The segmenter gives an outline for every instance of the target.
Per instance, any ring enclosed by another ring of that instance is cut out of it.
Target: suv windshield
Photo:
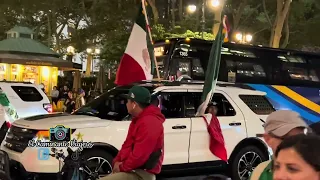
[[[106,93],[103,94],[91,102],[80,108],[73,113],[73,115],[85,115],[98,117],[102,119],[105,119],[119,121],[123,120],[124,118],[128,116],[126,105],[127,100],[120,95],[127,94],[129,90],[132,86],[125,86],[123,87],[118,87],[110,90]],[[152,92],[153,88],[151,87],[145,87],[149,89],[152,94]]]

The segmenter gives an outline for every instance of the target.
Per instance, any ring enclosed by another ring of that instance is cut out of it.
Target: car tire
[[[107,172],[107,174],[111,174],[112,172],[112,162],[114,158],[112,155],[105,150],[101,149],[89,149],[84,151],[81,154],[81,158],[85,160],[88,168],[89,167],[92,170],[96,168],[97,168],[97,166],[93,166],[92,168],[90,167],[94,164],[90,162],[94,162],[98,163],[98,158],[100,158],[100,162],[103,163],[101,169],[97,170],[99,171],[94,173],[105,172]],[[87,176],[86,174],[85,176]],[[101,170],[103,171],[100,171]]]
[[[248,147],[241,148],[229,162],[229,166],[232,179],[233,180],[247,180],[255,167],[262,162],[266,161],[269,159],[268,158],[260,149],[255,146],[246,146]]]
[[[79,156],[82,162],[80,163],[82,168],[85,170],[81,171],[81,172],[83,179],[98,179],[98,177],[103,177],[99,175],[104,175],[111,174],[112,172],[112,162],[114,158],[112,155],[105,150],[101,149],[97,149],[93,148],[94,149],[88,149],[81,152]],[[73,169],[68,169],[67,172],[64,172],[63,177],[64,180],[70,180],[72,179]],[[99,161],[100,158],[100,163],[102,163],[101,169],[97,169]],[[94,171],[97,170],[97,172]]]

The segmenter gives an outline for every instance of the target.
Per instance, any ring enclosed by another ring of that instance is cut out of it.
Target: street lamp
[[[205,6],[208,2],[208,0],[203,0],[202,3],[202,16],[201,20],[202,28],[202,39],[204,38],[205,24]],[[210,0],[210,6],[211,6],[215,8],[219,6],[220,4],[220,0]],[[188,9],[188,12],[193,13],[197,10],[197,6],[195,5],[189,5],[187,9]]]
[[[189,11],[187,12],[193,13],[197,10],[197,6],[195,5],[189,5],[187,9]]]
[[[90,54],[94,51],[90,48],[87,48],[86,51],[89,55]]]
[[[251,42],[253,37],[251,34],[247,34],[246,37],[246,42]]]
[[[67,53],[70,54],[75,54],[75,48],[72,46],[68,46],[67,49]]]
[[[211,3],[212,7],[218,7],[220,5],[220,1],[218,0],[211,0]]]
[[[241,43],[245,44],[246,43],[250,43],[252,41],[253,37],[251,34],[237,33],[236,33],[235,37],[238,42]]]
[[[66,59],[67,61],[72,62],[73,62],[73,58],[75,54],[75,48],[72,46],[68,46],[66,50],[67,50]],[[64,71],[63,73],[65,77],[66,77],[69,82],[72,81],[72,71]]]
[[[85,75],[88,77],[90,77],[93,67],[92,68],[90,67],[94,65],[92,64],[93,58],[93,56],[98,55],[100,54],[101,50],[98,48],[87,48],[86,51],[88,55],[87,58],[87,62],[86,71]]]

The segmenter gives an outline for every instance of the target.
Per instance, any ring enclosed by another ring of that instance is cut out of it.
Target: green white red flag
[[[218,78],[220,65],[221,55],[221,51],[223,42],[228,39],[228,29],[226,20],[228,19],[224,15],[223,21],[220,25],[216,38],[212,46],[207,67],[205,81],[201,100],[202,102],[197,111],[197,116],[202,116],[207,126],[208,133],[210,137],[209,142],[209,148],[213,155],[217,157],[226,162],[227,162],[227,152],[224,139],[221,128],[220,123],[218,119],[215,115],[208,115],[210,114],[205,115],[205,111],[207,107],[213,96]],[[223,36],[223,29],[226,34],[227,35]]]
[[[197,111],[197,116],[201,116],[204,114],[207,107],[214,93],[216,85],[218,78],[220,65],[221,55],[221,51],[222,45],[226,36],[223,36],[223,28],[225,32],[229,32],[227,30],[228,27],[223,25],[228,24],[225,22],[227,18],[224,15],[223,22],[224,23],[220,23],[219,31],[218,32],[215,41],[214,41],[211,49],[207,67],[205,79],[202,96],[201,101],[202,102]]]
[[[145,80],[153,80],[153,75],[155,60],[154,50],[152,42],[151,33],[146,8],[149,6],[145,0],[142,0],[140,6],[139,13],[135,22],[124,54],[122,57],[117,71],[115,84],[120,85],[126,85],[131,83],[140,81]]]

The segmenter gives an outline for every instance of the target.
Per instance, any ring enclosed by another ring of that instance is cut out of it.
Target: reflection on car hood
[[[108,126],[112,121],[107,120],[103,120],[99,118],[91,116],[81,115],[71,115],[60,113],[56,114],[52,114],[35,116],[29,117],[15,121],[12,125],[24,128],[36,129],[43,130],[51,128],[56,126],[57,125],[63,125],[70,128],[75,129],[82,128],[103,127]]]

